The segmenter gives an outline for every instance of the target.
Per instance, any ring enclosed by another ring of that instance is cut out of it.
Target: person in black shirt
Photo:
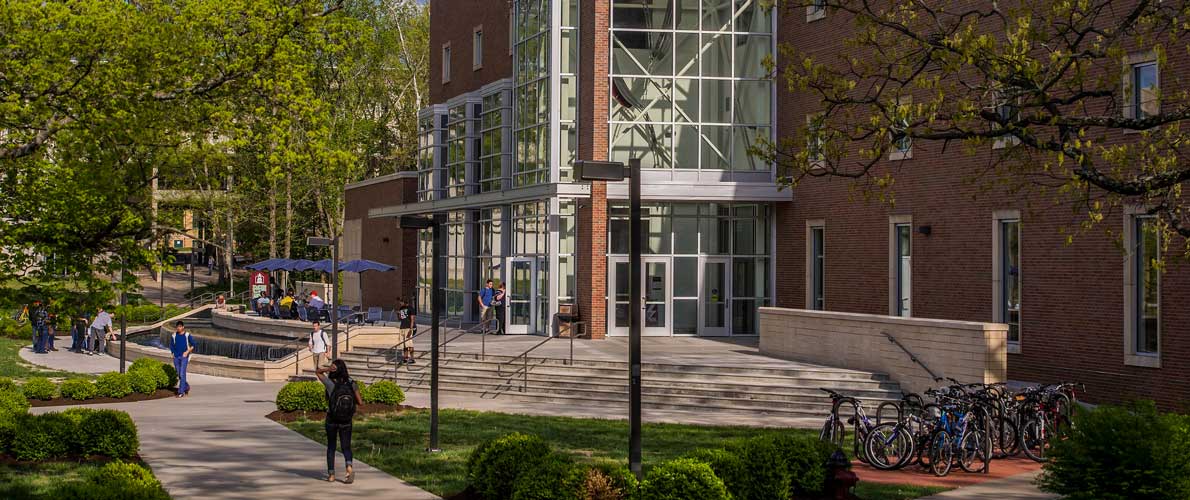
[[[399,340],[405,342],[403,350],[402,363],[415,364],[414,352],[414,348],[411,340],[416,331],[416,311],[411,307],[407,301],[402,298],[398,300],[399,307],[397,308],[396,315],[399,322],[398,329]]]
[[[47,353],[48,341],[48,325],[49,317],[48,312],[42,304],[41,300],[33,300],[32,304],[29,308],[29,318],[32,330],[33,348],[33,353],[43,354]]]

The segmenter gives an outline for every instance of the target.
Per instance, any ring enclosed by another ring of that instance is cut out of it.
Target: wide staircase
[[[760,413],[794,417],[824,416],[830,409],[830,397],[819,388],[826,388],[867,401],[895,400],[901,397],[900,386],[883,374],[861,371],[790,363],[790,368],[688,365],[647,362],[642,365],[642,407],[660,409]],[[506,356],[450,351],[440,357],[439,387],[441,392],[482,398],[570,404],[578,406],[627,406],[628,364],[621,362],[526,356]],[[355,379],[369,383],[379,380],[395,380],[405,391],[428,391],[430,384],[429,353],[419,353],[415,365],[395,365],[391,349],[357,347],[341,355]],[[302,378],[312,378],[312,371],[307,371]]]

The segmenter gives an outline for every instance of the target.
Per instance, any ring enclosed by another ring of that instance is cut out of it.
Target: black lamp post
[[[641,476],[641,363],[642,305],[642,238],[640,165],[640,159],[630,159],[627,167],[618,162],[577,161],[575,167],[575,178],[584,181],[602,180],[616,182],[629,179],[630,210],[629,303],[629,422],[630,426],[629,451],[629,468],[636,476]]]
[[[431,302],[431,351],[430,404],[431,408],[430,421],[430,434],[428,452],[439,452],[439,427],[438,416],[440,317],[442,309],[440,274],[440,261],[443,253],[442,242],[442,218],[438,214],[432,217],[402,216],[399,221],[399,226],[404,229],[432,229]]]
[[[340,301],[340,293],[338,277],[339,267],[339,260],[338,256],[339,248],[339,236],[333,238],[315,237],[308,237],[307,242],[308,246],[325,247],[332,247],[332,269],[333,295],[330,314],[332,345],[332,357],[338,359],[338,312]]]

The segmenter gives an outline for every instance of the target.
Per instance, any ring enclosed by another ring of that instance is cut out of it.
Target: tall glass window
[[[447,115],[446,172],[446,197],[456,197],[466,195],[466,175],[468,163],[468,117],[466,104],[461,104],[450,108]]]
[[[1135,329],[1136,333],[1135,346],[1136,353],[1153,354],[1159,353],[1160,317],[1160,269],[1158,265],[1161,247],[1160,236],[1160,229],[1155,218],[1150,216],[1142,216],[1135,219],[1135,259],[1137,284],[1135,302],[1136,306]]]
[[[561,182],[572,181],[573,166],[577,153],[577,130],[575,126],[578,104],[578,85],[577,72],[579,48],[579,18],[578,5],[580,0],[558,0],[561,2],[562,18],[560,22],[561,38],[560,57],[561,65],[559,69],[560,81],[560,98],[559,163]]]
[[[440,125],[444,117],[432,113],[419,118],[418,126],[419,130],[419,146],[417,158],[418,178],[418,201],[427,201],[437,198],[437,173],[441,168],[441,164],[443,153],[443,143],[440,138],[442,131]]]
[[[894,257],[896,270],[897,316],[911,317],[911,279],[912,275],[911,256],[912,252],[911,229],[911,224],[895,224],[894,229],[896,240],[895,246],[896,252]]]
[[[760,138],[770,138],[773,119],[771,79],[765,61],[771,61],[773,48],[773,11],[758,0],[612,0],[611,47],[610,160],[626,162],[632,158],[641,158],[644,167],[661,168],[739,170],[768,170],[772,167],[748,155],[748,149]]]
[[[466,289],[465,271],[467,267],[466,262],[469,257],[466,248],[466,212],[460,211],[448,212],[447,221],[443,229],[446,237],[446,262],[445,299],[447,318],[461,318],[464,312]]]
[[[537,313],[536,324],[539,329],[546,325],[549,314],[549,294],[544,292],[549,289],[549,261],[547,257],[549,252],[548,223],[548,204],[543,200],[512,205],[512,254],[517,257],[535,257],[537,273],[535,277],[530,277],[535,281],[538,292],[536,309]],[[532,310],[527,308],[521,309],[513,308],[514,315],[521,311],[525,314]]]
[[[825,310],[825,254],[824,227],[811,227],[810,232],[810,291],[810,308],[816,310]]]
[[[477,249],[475,253],[477,257],[477,270],[476,283],[483,283],[488,279],[493,279],[496,285],[500,285],[500,271],[503,260],[503,236],[504,232],[503,217],[504,209],[500,207],[484,208],[478,212],[477,227]]]
[[[430,311],[431,301],[431,293],[432,261],[433,249],[432,230],[424,229],[417,232],[417,250],[416,265],[417,269],[416,286],[416,295],[414,302],[416,310],[426,312]]]
[[[1021,280],[1020,267],[1020,220],[1004,220],[1000,222],[1001,236],[1001,273],[1002,299],[1000,304],[1003,321],[1009,326],[1008,333],[1008,342],[1013,343],[1020,343]]]
[[[572,199],[560,199],[559,204],[559,247],[557,252],[559,264],[558,280],[560,280],[559,299],[559,304],[574,304],[576,297],[576,263],[574,254],[576,241],[576,201]]]
[[[480,116],[481,140],[479,157],[478,188],[479,192],[497,191],[503,189],[503,166],[507,157],[504,146],[505,142],[506,114],[509,110],[506,91],[501,91],[483,97],[482,111]]]
[[[551,51],[550,34],[551,0],[517,0],[515,4],[514,33],[514,59],[516,80],[515,101],[515,141],[514,164],[512,180],[513,187],[521,187],[546,182],[549,176],[550,128],[550,57]]]

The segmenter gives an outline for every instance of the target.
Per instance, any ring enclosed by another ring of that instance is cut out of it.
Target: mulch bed
[[[326,412],[322,411],[298,411],[288,412],[277,410],[268,414],[266,418],[282,423],[287,423],[296,421],[302,419],[316,421],[323,421],[326,417]],[[356,407],[355,416],[366,416],[399,413],[412,408],[404,405],[392,405],[380,403],[365,403],[364,405]]]
[[[47,407],[117,403],[134,402],[161,399],[176,396],[176,392],[171,389],[158,389],[154,393],[150,394],[133,393],[122,398],[98,397],[85,400],[75,400],[61,397],[49,400],[29,400],[31,407]]]
[[[445,500],[484,500],[486,499],[473,490],[471,486],[468,486],[465,490],[450,496],[445,497]]]

